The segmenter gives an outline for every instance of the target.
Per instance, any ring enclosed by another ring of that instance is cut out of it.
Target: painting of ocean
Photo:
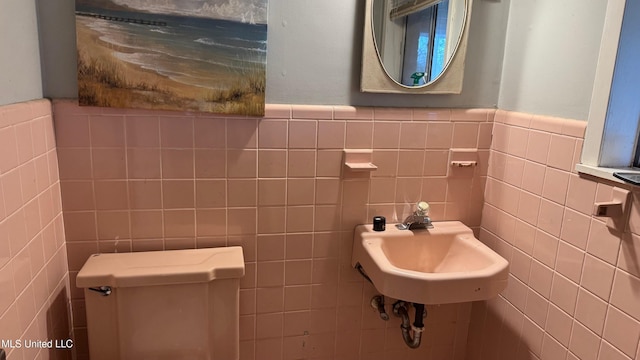
[[[264,115],[267,41],[267,0],[76,0],[76,27],[78,51],[78,73],[79,101],[81,105],[110,107],[212,112],[256,116]]]

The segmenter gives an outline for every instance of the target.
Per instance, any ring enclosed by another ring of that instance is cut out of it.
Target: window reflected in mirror
[[[417,87],[426,85],[434,81],[442,74],[453,55],[458,45],[464,22],[465,8],[465,0],[375,0],[373,4],[372,24],[377,52],[386,72],[393,80],[402,85],[410,87]]]

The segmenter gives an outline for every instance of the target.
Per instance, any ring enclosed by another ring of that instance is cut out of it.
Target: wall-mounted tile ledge
[[[373,151],[368,149],[344,149],[344,161],[345,165],[349,170],[354,171],[375,171],[378,167],[371,162],[372,156]]]

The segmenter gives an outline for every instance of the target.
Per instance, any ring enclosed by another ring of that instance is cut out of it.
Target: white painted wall
[[[403,95],[365,94],[359,92],[364,0],[269,0],[269,16],[267,70],[267,103],[399,106],[461,107],[492,107],[497,105],[508,11],[508,0],[474,0],[474,4],[466,66],[464,89],[462,95]],[[74,98],[77,92],[75,57],[74,0],[37,0],[40,14],[45,14],[40,21],[42,42],[44,82],[44,92],[47,97],[60,98]]]
[[[552,0],[520,1],[516,0],[511,2],[504,55],[503,68],[498,107],[501,109],[587,120],[606,8],[606,0],[587,1],[581,0]]]
[[[8,104],[41,98],[43,94],[41,76],[37,21],[35,0],[0,0],[0,105]]]

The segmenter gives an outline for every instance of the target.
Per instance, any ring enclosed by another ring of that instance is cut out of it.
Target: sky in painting
[[[239,21],[247,23],[267,24],[267,0],[112,0],[114,3],[127,6],[134,9],[155,13],[202,17]]]

